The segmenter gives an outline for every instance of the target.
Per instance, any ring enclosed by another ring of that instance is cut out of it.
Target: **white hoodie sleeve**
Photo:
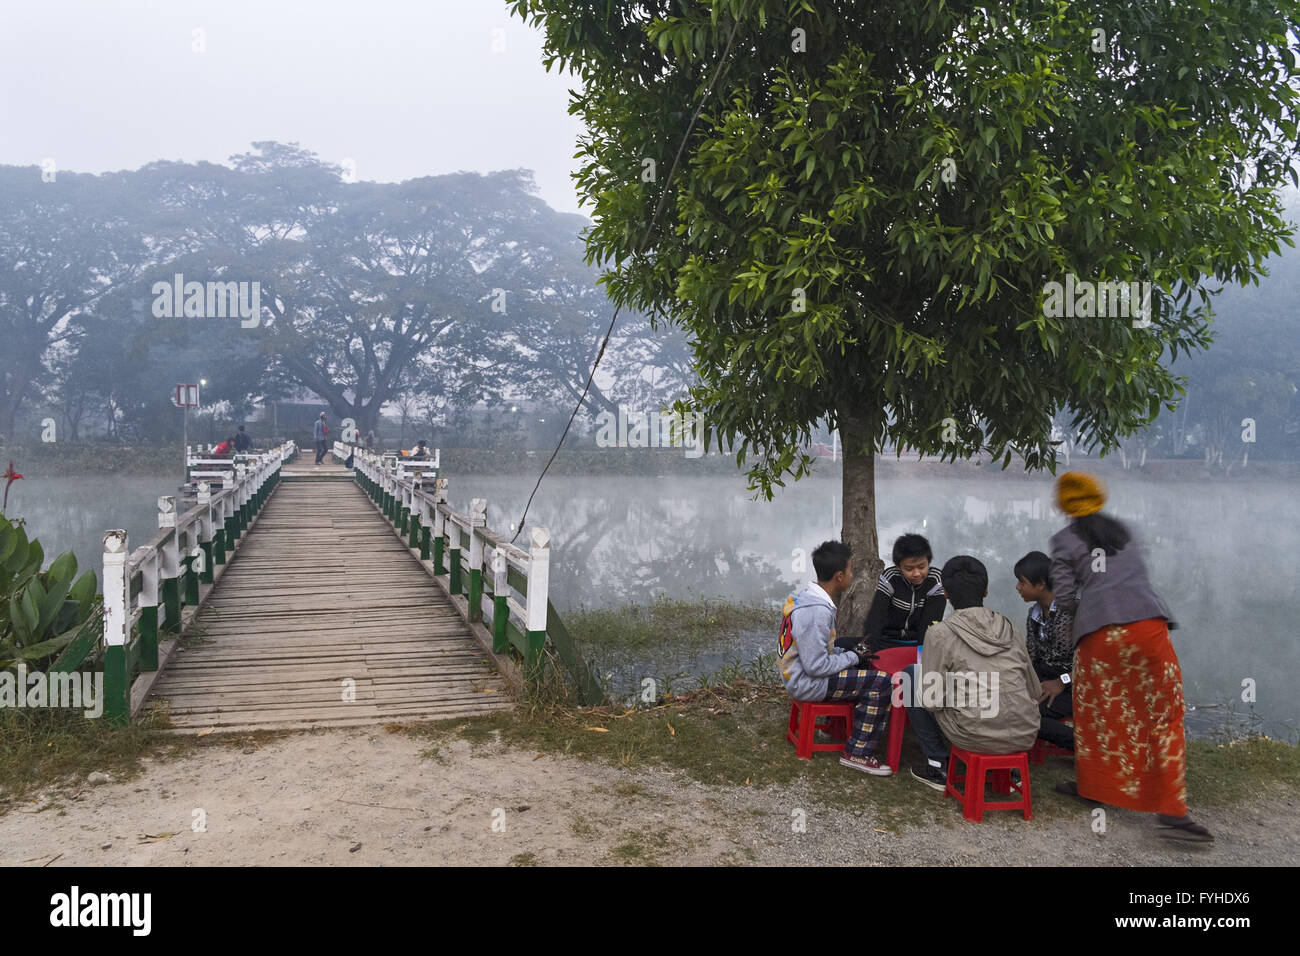
[[[860,660],[853,651],[844,651],[833,654],[827,652],[836,612],[834,608],[826,604],[817,603],[798,606],[791,612],[791,625],[801,667],[809,677],[824,678],[858,666]]]

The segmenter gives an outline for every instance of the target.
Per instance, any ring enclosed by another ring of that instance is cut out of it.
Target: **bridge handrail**
[[[159,670],[159,635],[180,634],[183,607],[199,605],[205,586],[214,584],[217,570],[240,545],[240,538],[279,480],[282,465],[296,454],[296,444],[292,441],[234,463],[234,480],[213,495],[207,482],[199,482],[194,505],[178,514],[176,496],[158,497],[158,530],[146,543],[128,554],[128,533],[122,529],[105,531],[103,565],[104,621],[102,639],[104,662],[104,716],[118,720],[130,719],[131,689],[136,674]],[[96,648],[89,641],[80,660],[67,666],[76,667]]]
[[[512,647],[523,656],[525,676],[532,680],[540,676],[543,650],[549,643],[575,679],[582,704],[599,703],[604,697],[549,599],[550,530],[540,527],[530,529],[528,550],[512,545],[506,536],[487,528],[485,498],[472,499],[469,514],[456,511],[446,501],[447,478],[437,478],[436,462],[414,461],[337,443],[336,458],[352,453],[356,477],[385,515],[440,581],[445,577],[449,594],[465,598],[469,622],[489,628],[494,654],[506,654]],[[418,467],[431,464],[436,467],[426,470]]]

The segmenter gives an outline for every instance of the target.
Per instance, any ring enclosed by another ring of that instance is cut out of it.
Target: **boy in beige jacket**
[[[987,593],[988,574],[983,564],[970,555],[951,558],[942,569],[943,589],[954,610],[946,620],[932,624],[925,635],[920,663],[906,669],[900,688],[908,708],[908,718],[921,743],[927,761],[912,768],[912,776],[937,790],[945,789],[947,757],[951,746],[982,754],[1004,754],[1028,750],[1038,735],[1040,684],[1029,657],[1024,638],[1006,617],[981,605]]]

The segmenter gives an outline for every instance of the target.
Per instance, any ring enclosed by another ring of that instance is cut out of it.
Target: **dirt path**
[[[1300,795],[1285,793],[1227,811],[1200,809],[1197,815],[1219,838],[1212,847],[1174,845],[1156,836],[1149,817],[1111,810],[1106,835],[1093,834],[1088,810],[1081,805],[1077,818],[1025,822],[1009,813],[989,815],[982,824],[967,824],[953,808],[948,825],[892,830],[873,812],[820,811],[802,788],[706,787],[659,768],[634,774],[587,760],[452,742],[428,758],[429,741],[380,730],[335,730],[287,736],[245,749],[219,744],[164,762],[149,762],[137,778],[42,796],[0,817],[0,865],[81,865],[218,865],[621,864],[821,864],[848,863],[928,864],[1295,865],[1300,859]],[[797,832],[795,810],[804,810],[805,832]],[[193,829],[201,810],[205,831]],[[882,784],[864,775],[863,788]]]

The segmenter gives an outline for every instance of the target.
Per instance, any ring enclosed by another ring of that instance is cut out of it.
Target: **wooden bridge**
[[[237,456],[219,491],[200,481],[190,507],[178,510],[176,496],[159,498],[159,532],[131,554],[124,530],[104,534],[104,715],[123,721],[145,709],[162,711],[179,731],[271,729],[353,725],[480,714],[510,707],[526,684],[560,672],[582,702],[597,702],[601,693],[547,597],[551,538],[546,528],[533,528],[525,551],[486,528],[486,502],[474,498],[469,515],[454,512],[446,503],[447,480],[437,477],[436,462],[413,462],[336,443],[329,464],[298,463],[293,442],[269,453]],[[69,648],[69,654],[91,655],[93,647]]]

